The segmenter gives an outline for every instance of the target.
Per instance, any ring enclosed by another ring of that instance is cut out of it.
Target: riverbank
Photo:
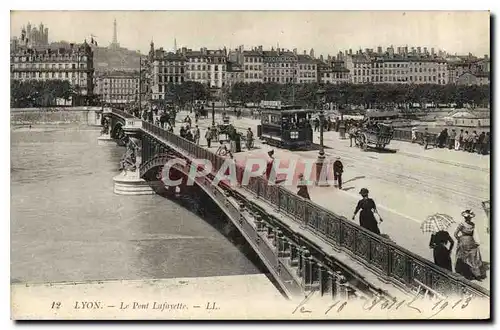
[[[35,125],[52,125],[75,124],[80,124],[96,126],[100,125],[102,107],[59,107],[57,108],[11,108],[11,125],[19,125],[24,126]]]

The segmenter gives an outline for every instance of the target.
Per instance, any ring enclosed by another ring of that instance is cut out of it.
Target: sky
[[[245,49],[260,45],[265,48],[278,47],[292,49],[297,48],[300,52],[314,48],[316,56],[332,54],[351,48],[355,51],[359,49],[394,46],[418,46],[445,50],[450,53],[467,54],[472,53],[478,56],[490,55],[490,13],[486,11],[348,11],[11,11],[11,36],[20,36],[21,27],[29,22],[37,27],[42,21],[49,30],[49,41],[83,42],[85,38],[89,43],[91,34],[95,36],[99,46],[108,46],[112,39],[113,29],[113,20],[117,19],[118,41],[122,47],[147,53],[152,39],[156,48],[162,47],[172,51],[175,38],[178,47],[219,49],[225,46],[232,49],[244,44]]]

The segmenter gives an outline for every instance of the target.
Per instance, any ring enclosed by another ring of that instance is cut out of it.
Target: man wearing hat
[[[342,189],[342,181],[343,165],[339,157],[338,156],[333,164],[334,181],[338,184],[337,185],[339,189]]]

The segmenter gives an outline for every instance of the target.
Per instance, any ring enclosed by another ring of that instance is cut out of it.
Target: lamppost
[[[212,126],[215,126],[215,103],[216,102],[212,101]]]
[[[324,112],[323,107],[324,97],[325,91],[321,89],[316,92],[317,99],[316,106],[319,111],[320,125],[320,148],[318,156],[316,163],[316,185],[323,186],[328,186],[326,173],[326,169],[324,169],[325,161],[325,157],[323,137],[324,125]],[[325,174],[322,172],[325,171]]]

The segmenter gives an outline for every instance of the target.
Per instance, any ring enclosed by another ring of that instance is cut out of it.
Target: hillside
[[[125,70],[129,69],[138,70],[139,68],[139,61],[140,55],[138,52],[129,50],[125,48],[112,49],[108,48],[98,47],[94,47],[94,66],[96,71],[119,70]]]

